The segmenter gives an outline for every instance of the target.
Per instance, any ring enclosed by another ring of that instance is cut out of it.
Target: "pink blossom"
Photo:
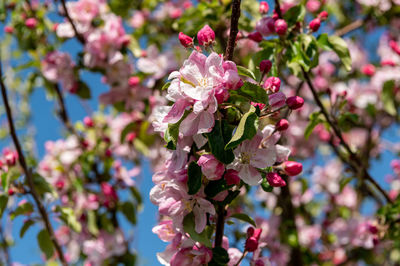
[[[213,44],[213,43],[215,39],[215,34],[213,30],[207,25],[205,25],[197,34],[197,38],[200,45],[208,46]]]
[[[217,180],[221,178],[225,170],[225,168],[223,164],[216,159],[213,155],[209,154],[206,154],[201,156],[197,162],[198,164],[201,168],[203,174],[210,180]]]

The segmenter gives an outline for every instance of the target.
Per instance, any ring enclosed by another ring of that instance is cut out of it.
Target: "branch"
[[[60,88],[58,84],[55,84],[54,87],[56,93],[58,104],[60,109],[58,113],[60,117],[60,118],[67,129],[74,135],[75,135],[81,140],[82,138],[76,131],[72,124],[70,119],[69,118],[65,104],[64,98]]]
[[[326,120],[333,130],[335,134],[339,139],[341,144],[345,149],[349,155],[350,162],[354,161],[353,166],[357,169],[357,173],[361,173],[365,179],[372,183],[382,194],[388,202],[393,203],[392,200],[386,192],[370,175],[366,169],[359,169],[363,165],[361,160],[351,149],[345,141],[342,135],[340,130],[337,126],[335,122],[332,120],[327,111],[323,105],[315,89],[307,72],[302,68],[303,75],[312,93],[314,99],[319,108]]]
[[[67,19],[71,25],[76,36],[79,41],[83,44],[85,41],[83,37],[78,31],[74,22],[70,16],[69,12],[67,8],[65,0],[61,0],[61,5],[62,3],[63,10]]]
[[[217,209],[217,219],[216,230],[215,243],[214,247],[218,247],[222,246],[222,242],[224,233],[225,213],[225,207],[223,206],[218,206]]]
[[[337,30],[334,34],[334,35],[341,36],[346,35],[346,34],[359,28],[363,25],[364,25],[364,19],[359,19],[347,25],[342,28]]]
[[[280,5],[279,0],[275,0],[275,11],[278,15],[279,18],[282,18],[283,17]]]
[[[31,170],[28,167],[20,144],[17,136],[15,127],[14,127],[11,109],[8,100],[7,95],[7,91],[3,79],[2,68],[0,63],[0,83],[2,96],[5,107],[9,128],[12,139],[17,151],[18,155],[19,164],[20,164],[26,177],[30,192],[40,213],[40,214],[51,239],[58,254],[59,259],[64,266],[67,266],[67,263],[63,253],[62,249],[57,240],[52,226],[47,213],[40,199],[40,197],[35,187]]]
[[[232,5],[231,23],[230,28],[230,33],[229,37],[225,54],[225,60],[232,60],[237,36],[238,32],[238,23],[240,15],[240,8],[241,0],[233,0]]]

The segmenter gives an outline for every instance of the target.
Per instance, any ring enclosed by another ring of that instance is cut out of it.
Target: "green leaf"
[[[324,33],[320,35],[319,35],[317,39],[318,46],[322,49],[324,50],[328,50],[328,51],[332,50],[332,49],[328,40],[328,34]]]
[[[26,220],[20,230],[20,238],[23,238],[25,234],[30,227],[35,224],[35,221],[28,219],[30,220]]]
[[[268,192],[272,192],[273,190],[273,188],[269,183],[266,178],[265,174],[261,174],[263,175],[263,179],[261,183],[261,189],[262,187],[263,191]]]
[[[224,178],[220,178],[222,179],[210,181],[205,188],[204,191],[207,196],[211,198],[215,197],[217,194],[234,186],[232,185],[228,186]]]
[[[21,215],[26,215],[32,213],[34,208],[32,204],[28,202],[22,204],[17,207],[15,211],[10,214],[10,219],[13,220],[18,216]]]
[[[161,90],[167,90],[171,84],[171,82],[168,82],[164,84]]]
[[[90,233],[96,236],[98,235],[99,231],[97,226],[96,215],[94,211],[92,210],[87,212],[88,225],[88,229]]]
[[[225,150],[233,149],[237,147],[240,143],[247,139],[251,139],[256,135],[258,127],[258,117],[255,112],[256,110],[254,106],[251,106],[249,111],[245,114],[244,115],[240,121],[238,126],[233,136],[229,142],[225,147]]]
[[[253,102],[259,103],[268,104],[268,96],[265,90],[261,87],[256,84],[252,83],[245,81],[247,82],[244,82],[243,86],[236,91],[238,94],[243,96],[249,99]]]
[[[205,245],[206,247],[211,248],[212,246],[210,239],[207,234],[206,230],[205,230],[201,233],[200,234],[195,231],[195,220],[194,215],[192,212],[190,213],[184,217],[183,224],[184,231],[189,234],[192,239],[197,242],[199,242]]]
[[[8,191],[9,181],[9,177],[8,172],[3,172],[1,175],[1,182],[3,190],[3,191],[7,192],[5,191]]]
[[[68,207],[61,207],[57,206],[57,212],[58,210],[61,214],[60,217],[63,222],[64,220],[64,223],[75,231],[79,233],[79,231],[80,233],[82,228],[81,225],[77,219],[73,209]]]
[[[33,181],[36,189],[40,194],[49,193],[53,194],[54,196],[54,191],[52,187],[43,177],[36,173],[34,173],[33,176]]]
[[[167,148],[175,151],[177,142],[179,135],[179,128],[181,123],[186,117],[186,116],[190,113],[186,111],[184,115],[182,117],[177,123],[173,124],[169,124],[167,129],[164,135],[164,139],[167,143]]]
[[[49,259],[53,256],[54,250],[53,244],[50,237],[48,233],[45,229],[43,229],[38,233],[37,238],[38,243],[41,250],[45,255],[47,259]]]
[[[318,117],[322,114],[319,112],[315,112],[311,114],[310,115],[309,119],[310,121],[306,128],[304,132],[304,135],[305,139],[308,139],[310,136],[315,127],[320,123],[324,122],[322,121],[325,121]]]
[[[230,126],[224,121],[221,122],[221,120],[216,120],[215,123],[213,130],[209,133],[206,134],[211,151],[212,154],[221,162],[225,164],[227,164],[231,163],[234,159],[234,155],[232,150],[231,149],[225,150],[224,148],[227,143],[228,142],[224,140],[229,140],[224,136],[223,132],[226,127]],[[231,137],[230,135],[229,138]]]
[[[256,76],[255,75],[252,71],[248,69],[238,65],[237,67],[238,71],[238,73],[239,75],[248,77],[254,79],[252,80],[256,80]]]
[[[230,218],[234,218],[248,223],[254,226],[255,228],[256,226],[256,224],[254,220],[246,214],[242,213],[238,213],[231,215]]]
[[[348,112],[344,112],[346,113],[341,114],[338,119],[338,126],[345,132],[351,130],[358,121],[358,115],[353,113]]]
[[[3,214],[5,209],[7,206],[8,200],[8,196],[6,195],[0,195],[0,218],[1,218]]]
[[[201,168],[202,167],[198,166],[196,162],[191,162],[188,167],[188,183],[187,181],[188,189],[188,193],[189,195],[193,195],[197,193],[200,190],[202,181],[202,175]]]
[[[389,80],[384,83],[382,92],[381,96],[383,104],[383,107],[386,112],[391,115],[394,116],[398,113],[397,112],[394,101],[394,90],[395,84],[394,80]]]
[[[76,94],[82,99],[90,99],[91,97],[91,93],[90,89],[87,84],[81,81],[78,84],[78,89]]]
[[[296,5],[288,10],[283,16],[284,20],[289,24],[287,25],[292,25],[300,21],[303,21],[306,14],[306,10],[304,6],[305,5]]]
[[[229,258],[228,252],[223,248],[221,247],[216,247],[212,249],[212,260],[207,264],[210,266],[222,266],[227,265],[230,259]]]
[[[135,225],[137,221],[136,218],[136,211],[134,205],[130,202],[127,201],[123,203],[121,207],[122,212],[128,221]]]
[[[341,60],[344,66],[347,71],[351,71],[351,66],[352,62],[348,48],[347,44],[343,39],[338,36],[329,36],[328,39],[330,46],[335,53],[336,53]]]

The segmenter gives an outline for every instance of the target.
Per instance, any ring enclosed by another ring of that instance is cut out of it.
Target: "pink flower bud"
[[[108,200],[112,200],[114,201],[118,199],[118,196],[115,190],[110,184],[106,182],[102,182],[101,184],[101,188],[102,192],[107,199],[108,197]]]
[[[245,245],[245,250],[249,251],[250,252],[254,252],[258,247],[258,241],[255,237],[251,237],[247,239]]]
[[[14,28],[11,26],[5,26],[4,28],[4,32],[10,34],[12,34],[14,32]]]
[[[319,0],[308,0],[306,4],[306,7],[308,11],[313,13],[319,10],[321,6],[321,4]]]
[[[280,108],[285,105],[285,101],[286,99],[285,95],[281,92],[276,92],[278,93],[274,93],[270,95],[269,96],[269,103],[273,109],[277,109]]]
[[[393,60],[387,59],[386,60],[382,60],[381,63],[382,66],[392,66],[392,67],[396,66],[396,64]]]
[[[261,42],[263,40],[263,36],[257,31],[249,34],[248,33],[248,37],[251,41],[252,40],[256,42]]]
[[[109,149],[108,148],[105,152],[105,156],[107,157],[111,157],[112,155],[112,151]]]
[[[284,131],[288,129],[289,125],[289,123],[286,119],[282,119],[278,121],[275,126],[276,128],[276,130],[280,131]]]
[[[286,174],[290,176],[295,176],[301,173],[303,168],[301,163],[292,161],[286,161],[283,167]]]
[[[256,30],[264,36],[267,36],[275,32],[275,21],[273,18],[269,17],[265,17],[261,19],[256,23]]]
[[[58,190],[62,190],[64,187],[65,186],[65,182],[62,180],[58,180],[60,181],[57,181],[55,185]]]
[[[258,107],[261,111],[266,105],[267,104],[260,103],[251,102],[251,106],[252,104],[254,107]]]
[[[240,179],[238,171],[237,171],[233,169],[228,169],[225,174],[224,177],[226,181],[227,185],[238,185],[240,183]]]
[[[198,164],[201,168],[202,172],[206,177],[207,179],[212,180],[217,180],[221,178],[225,170],[225,168],[223,164],[216,159],[213,155],[209,154],[205,154],[200,157],[197,162]]]
[[[271,173],[267,173],[266,178],[269,184],[273,187],[281,187],[286,186],[286,182],[283,180],[281,176],[274,172],[269,172]]]
[[[245,234],[247,234],[247,238],[248,238],[252,237],[255,231],[256,230],[252,227],[250,227],[247,229],[247,233]]]
[[[328,15],[329,15],[327,11],[323,11],[318,15],[318,19],[319,17],[321,21],[325,21],[328,17]]]
[[[129,78],[128,82],[129,86],[133,87],[139,84],[140,82],[140,78],[136,76],[133,76]]]
[[[279,91],[281,84],[281,82],[279,78],[275,77],[270,77],[265,81],[264,86],[263,84],[265,90],[270,91],[273,93],[275,93]]]
[[[178,37],[181,44],[183,46],[186,48],[194,46],[193,45],[193,38],[190,37],[190,36],[183,34],[185,33],[180,32]]]
[[[126,141],[130,143],[134,143],[132,142],[134,141],[136,137],[136,133],[135,132],[131,132],[127,134],[126,137]]]
[[[9,151],[7,151],[4,156],[5,157],[5,161],[8,166],[14,166],[16,163],[18,156],[19,155],[15,152]]]
[[[15,191],[11,188],[9,188],[8,191],[8,195],[11,196],[15,194]]]
[[[264,14],[268,13],[269,9],[269,6],[267,2],[263,1],[261,1],[260,4],[259,12],[262,14]]]
[[[34,29],[37,25],[37,20],[34,18],[28,18],[25,22],[25,26],[31,29]]]
[[[215,34],[213,30],[207,25],[205,25],[197,34],[197,38],[200,45],[207,46],[212,45],[215,39]]]
[[[294,110],[298,109],[302,107],[304,103],[304,99],[298,96],[294,96],[287,98],[286,103],[290,109]]]
[[[274,25],[275,27],[275,32],[279,35],[281,36],[286,34],[288,27],[288,26],[285,20],[281,19],[277,19],[279,20],[276,20]]]
[[[260,67],[260,72],[264,73],[268,73],[272,67],[272,62],[269,60],[263,60],[260,62],[259,69]]]
[[[85,126],[90,128],[93,127],[94,127],[94,122],[92,118],[90,117],[85,117],[83,120],[83,122]]]
[[[312,32],[314,32],[318,31],[319,27],[320,29],[321,24],[321,20],[318,18],[313,19],[310,23],[309,26],[309,27]]]
[[[368,227],[369,231],[373,234],[377,234],[378,233],[378,229],[375,225],[369,224]]]
[[[368,65],[363,66],[361,72],[362,70],[362,73],[368,76],[372,76],[374,75],[376,70],[374,65],[370,64],[366,64]]]

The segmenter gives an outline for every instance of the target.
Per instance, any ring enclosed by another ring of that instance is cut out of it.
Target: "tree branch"
[[[334,34],[334,35],[341,36],[345,35],[350,32],[355,30],[361,27],[364,23],[365,22],[364,19],[359,19],[347,25],[342,28],[337,30]]]
[[[225,60],[232,60],[237,36],[238,32],[238,23],[240,16],[240,12],[241,14],[240,8],[241,0],[233,0],[232,5],[231,23],[230,28],[230,32],[226,50],[225,55]]]
[[[67,8],[65,0],[61,0],[61,5],[62,3],[63,10],[67,19],[71,25],[76,36],[79,41],[83,44],[85,41],[83,37],[78,31],[74,22],[70,16],[69,12]]]
[[[222,242],[224,233],[225,213],[225,207],[223,206],[218,206],[217,209],[217,221],[216,228],[215,245],[213,246],[218,247],[222,246]]]
[[[279,0],[275,0],[275,11],[277,15],[278,13],[278,17],[281,18],[283,17],[280,5]]]
[[[47,213],[40,199],[40,197],[35,187],[31,170],[28,168],[21,146],[19,142],[13,122],[12,113],[8,100],[7,95],[7,91],[3,79],[1,60],[0,62],[0,80],[1,92],[6,112],[10,133],[18,154],[18,161],[22,168],[27,180],[28,185],[30,189],[30,193],[32,196],[38,209],[44,223],[46,229],[49,234],[51,240],[58,254],[59,259],[64,266],[67,266],[67,263],[63,253],[62,249],[57,240],[52,226]]]
[[[366,169],[359,169],[363,165],[361,159],[353,152],[349,146],[345,141],[342,135],[340,130],[332,119],[323,105],[315,89],[307,72],[302,68],[303,75],[312,93],[314,99],[324,117],[333,130],[335,134],[339,139],[341,144],[345,149],[349,155],[349,159],[351,164],[357,169],[357,173],[361,173],[365,179],[374,185],[376,189],[378,189],[388,202],[393,203],[392,200],[386,192],[370,175]]]

